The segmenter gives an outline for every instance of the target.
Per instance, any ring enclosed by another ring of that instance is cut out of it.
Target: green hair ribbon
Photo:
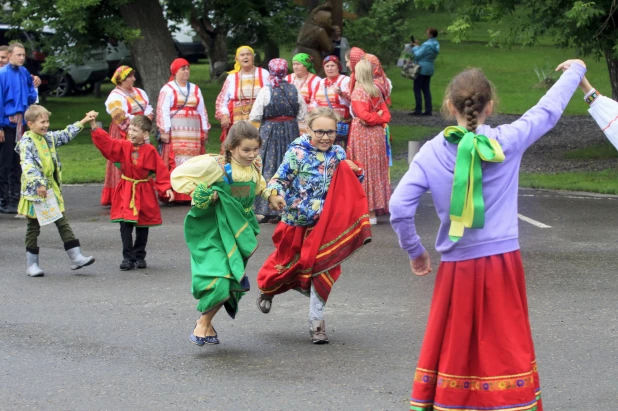
[[[463,236],[464,228],[483,228],[485,221],[485,208],[483,196],[481,161],[502,163],[506,158],[498,141],[482,135],[478,135],[459,126],[449,126],[444,131],[444,137],[450,143],[458,145],[454,174],[450,211],[451,226],[449,232],[450,241],[456,242]]]

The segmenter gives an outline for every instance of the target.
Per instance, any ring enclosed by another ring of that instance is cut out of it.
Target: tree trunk
[[[605,55],[606,61],[608,68],[610,80],[610,84],[612,89],[612,98],[618,101],[618,59],[613,53],[613,49],[606,49],[604,53]]]
[[[227,68],[228,63],[227,48],[227,26],[219,25],[215,28],[212,24],[207,16],[198,17],[193,15],[190,19],[190,24],[201,39],[206,49],[210,67],[210,79],[213,80],[219,77]]]
[[[332,15],[333,25],[334,25],[338,26],[342,31],[343,29],[343,1],[341,0],[330,0],[332,7]]]
[[[280,50],[278,44],[271,40],[269,42],[265,44],[264,50],[265,52],[262,67],[266,69],[268,68],[268,64],[271,60],[275,58],[279,58],[280,54]]]
[[[120,6],[120,12],[123,19],[130,28],[139,29],[141,34],[140,38],[131,44],[131,52],[135,68],[142,80],[145,90],[149,97],[152,107],[156,106],[160,89],[169,80],[169,66],[177,54],[167,23],[163,16],[163,10],[158,0],[135,0],[128,4]]]

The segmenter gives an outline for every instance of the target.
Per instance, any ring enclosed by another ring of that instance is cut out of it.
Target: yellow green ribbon
[[[139,183],[148,182],[147,178],[142,180],[132,179],[122,174],[121,177],[124,180],[128,181],[132,183],[132,194],[129,206],[133,210],[133,214],[134,216],[138,215],[138,211],[135,205],[136,185]]]
[[[464,127],[456,126],[449,126],[444,131],[444,137],[450,143],[458,145],[451,198],[450,214],[451,226],[449,232],[450,241],[456,242],[463,236],[464,228],[483,228],[485,221],[485,212],[482,183],[482,170],[481,161],[494,162],[503,162],[505,158],[502,148],[496,140],[467,131]]]

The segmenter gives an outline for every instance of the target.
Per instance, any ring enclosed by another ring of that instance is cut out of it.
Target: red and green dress
[[[197,310],[203,313],[207,312],[223,304],[229,315],[234,318],[238,310],[238,304],[245,292],[249,290],[249,282],[245,274],[246,263],[258,245],[257,238],[259,228],[252,208],[255,196],[263,193],[266,184],[261,174],[261,159],[257,158],[252,165],[245,167],[234,161],[226,164],[224,156],[202,155],[188,160],[172,172],[172,183],[174,190],[192,196],[192,207],[185,219],[185,239],[191,255],[192,289],[193,296],[198,300]],[[213,201],[214,192],[219,198]]]

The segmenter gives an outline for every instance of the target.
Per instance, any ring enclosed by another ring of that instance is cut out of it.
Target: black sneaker
[[[145,260],[137,260],[136,263],[136,267],[139,269],[143,269],[147,268],[147,264]]]
[[[119,268],[123,271],[131,270],[135,268],[135,262],[126,259],[122,261]]]

